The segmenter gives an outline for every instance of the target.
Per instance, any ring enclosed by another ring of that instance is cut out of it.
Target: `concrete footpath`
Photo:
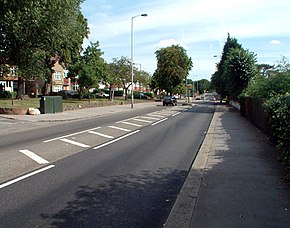
[[[277,160],[278,153],[275,148],[262,133],[246,120],[240,116],[239,112],[222,105],[217,107],[209,129],[195,161],[166,223],[163,227],[189,228],[210,227],[218,228],[237,227],[290,227],[290,190],[289,185],[283,179],[284,172]]]

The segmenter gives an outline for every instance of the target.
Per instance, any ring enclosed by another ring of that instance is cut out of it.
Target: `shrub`
[[[0,98],[12,98],[12,96],[11,92],[8,91],[4,91],[0,90]]]
[[[274,138],[277,142],[278,143],[278,147],[283,150],[282,156],[282,160],[285,165],[289,168],[290,168],[290,93],[286,93],[284,94],[276,95],[272,97],[265,102],[264,106],[266,110],[269,114],[270,119],[269,120],[269,126],[271,131]]]

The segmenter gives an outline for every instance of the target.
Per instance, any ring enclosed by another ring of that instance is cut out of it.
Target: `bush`
[[[118,90],[114,91],[114,96],[123,96],[124,92],[121,90]]]
[[[4,91],[0,90],[0,98],[12,98],[12,93],[8,91]]]
[[[269,115],[270,118],[269,123],[270,130],[272,131],[273,138],[277,141],[278,145],[279,148],[283,150],[282,158],[281,158],[284,164],[290,169],[290,93],[285,93],[284,95],[280,94],[281,95],[276,95],[272,97],[265,102],[264,106]]]

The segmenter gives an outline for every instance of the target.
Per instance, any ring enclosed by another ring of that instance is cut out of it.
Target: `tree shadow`
[[[48,220],[52,227],[116,227],[120,228],[141,227],[162,227],[168,216],[183,183],[187,175],[187,171],[181,170],[173,170],[169,169],[159,169],[155,171],[143,171],[138,175],[132,174],[113,176],[108,177],[99,175],[86,186],[79,186],[77,191],[74,195],[74,199],[68,202],[64,208],[55,214],[41,214],[42,219]]]

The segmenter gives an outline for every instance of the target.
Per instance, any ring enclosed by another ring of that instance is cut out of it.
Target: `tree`
[[[111,63],[110,66],[109,76],[111,84],[113,82],[122,87],[125,92],[125,100],[129,99],[128,98],[128,90],[131,85],[131,60],[127,57],[123,56],[119,58],[113,58]]]
[[[188,57],[184,48],[178,45],[172,45],[172,46],[165,48],[160,49],[155,52],[157,60],[157,68],[153,75],[154,81],[161,91],[164,90],[169,93],[172,94],[174,88],[180,84],[185,79],[192,67],[192,60]]]
[[[232,48],[229,52],[227,60],[225,61],[225,65],[224,78],[226,82],[226,95],[232,99],[237,100],[239,95],[246,89],[251,78],[257,74],[256,59],[256,55],[252,52],[249,51],[242,48]]]
[[[206,91],[210,90],[210,83],[209,81],[205,79],[202,79],[197,82],[198,88],[196,88],[200,93],[204,93],[204,91]]]
[[[80,5],[83,0],[68,0],[64,1],[60,0],[51,1],[33,0],[20,1],[16,0],[9,0],[11,1],[2,0],[0,4],[0,64],[16,65],[19,70],[19,78],[30,79],[35,79],[37,78],[50,80],[52,71],[51,68],[57,59],[65,63],[71,63],[80,52],[83,40],[88,34],[88,29],[87,22],[80,10]]]
[[[221,102],[227,95],[226,90],[227,80],[225,76],[225,63],[228,57],[228,55],[231,49],[234,48],[241,48],[242,46],[237,41],[237,39],[233,38],[230,37],[230,34],[228,34],[227,40],[224,46],[222,55],[219,63],[217,63],[217,71],[213,74],[211,78],[211,83],[219,95],[220,93]]]
[[[99,47],[99,42],[95,42],[97,43],[91,43],[85,50],[82,57],[82,61],[79,64],[77,69],[79,70],[79,76],[78,83],[80,87],[80,93],[84,92],[81,90],[85,89],[89,90],[91,88],[98,87],[98,83],[104,78],[106,67],[104,59],[101,57],[103,53]]]

